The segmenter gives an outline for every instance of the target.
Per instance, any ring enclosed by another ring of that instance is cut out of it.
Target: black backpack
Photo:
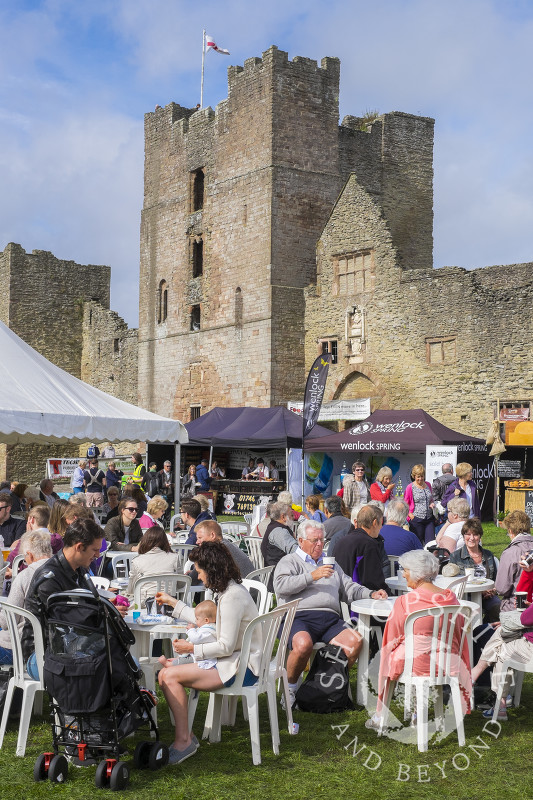
[[[297,691],[295,699],[300,710],[317,713],[331,713],[346,710],[354,710],[354,705],[351,698],[349,678],[348,659],[341,647],[333,645],[326,645],[318,651],[306,678]]]

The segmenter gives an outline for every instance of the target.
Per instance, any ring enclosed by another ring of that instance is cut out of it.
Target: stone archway
[[[371,374],[367,375],[359,371],[353,371],[340,380],[335,388],[331,400],[353,400],[365,398],[370,398],[371,413],[378,409],[385,409],[390,407],[386,391],[377,377]],[[341,429],[345,427],[350,427],[351,422],[347,421],[345,424],[339,423]]]

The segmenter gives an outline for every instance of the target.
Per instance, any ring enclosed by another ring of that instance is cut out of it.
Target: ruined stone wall
[[[101,390],[129,403],[137,404],[137,329],[129,329],[123,319],[116,313],[95,302],[89,302],[84,305],[83,314],[83,348],[81,364],[81,379]]]
[[[368,396],[372,397],[372,408],[423,408],[443,423],[459,431],[484,437],[492,416],[491,402],[497,397],[524,399],[532,395],[533,354],[531,346],[533,327],[528,310],[533,299],[532,264],[523,264],[472,270],[455,267],[405,270],[400,267],[389,226],[375,197],[360,187],[354,175],[350,180],[327,225],[318,247],[318,282],[306,290],[306,365],[308,369],[317,353],[317,340],[330,337],[338,340],[339,363],[331,367],[325,399],[351,399]],[[338,253],[352,253],[367,249],[373,251],[375,272],[372,290],[363,293],[335,294],[335,258]],[[346,313],[355,307],[364,311],[363,332],[358,317]]]

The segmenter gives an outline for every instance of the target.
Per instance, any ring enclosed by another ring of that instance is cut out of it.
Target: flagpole
[[[205,53],[205,47],[206,31],[204,28],[203,32],[202,47],[202,55],[201,78],[201,91],[200,104],[200,108],[203,108],[203,102],[204,80],[204,75]]]

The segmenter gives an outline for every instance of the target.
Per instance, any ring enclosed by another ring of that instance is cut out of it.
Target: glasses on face
[[[137,507],[126,507],[125,510],[132,513],[136,513],[137,511]]]
[[[358,469],[360,468],[356,469],[355,468],[354,472],[364,472],[364,469]]]
[[[481,538],[480,534],[472,532],[468,532],[462,535],[465,538],[471,537],[480,539]]]
[[[10,508],[10,506],[4,505],[5,506],[0,506],[0,510],[3,510],[7,508]]]
[[[323,544],[324,540],[323,538],[319,538],[317,539],[307,539],[308,543],[314,546],[314,545],[319,544]]]

